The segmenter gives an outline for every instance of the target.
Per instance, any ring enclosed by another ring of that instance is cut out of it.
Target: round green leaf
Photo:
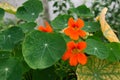
[[[108,44],[107,45],[107,46],[109,49],[110,50],[108,60],[111,61],[119,61],[120,59],[120,43],[117,43],[113,42]]]
[[[71,8],[69,11],[73,13],[75,13],[80,17],[85,17],[83,18],[88,17],[93,17],[94,16],[92,12],[91,12],[89,8],[86,7],[86,5],[81,5],[76,8]]]
[[[92,55],[94,55],[101,59],[103,59],[107,58],[109,54],[109,50],[102,42],[94,40],[95,39],[90,39],[86,40],[87,44],[87,48],[85,50],[86,53]]]
[[[0,50],[12,50],[14,48],[15,44],[22,40],[24,36],[24,33],[23,33],[21,28],[17,27],[13,26],[15,27],[12,27],[4,31],[0,32]]]
[[[30,23],[25,23],[18,25],[21,29],[22,27],[23,32],[26,33],[30,32],[30,31],[34,30],[35,26],[36,28],[36,23],[32,22],[28,22]]]
[[[18,8],[17,11],[16,16],[21,19],[28,21],[35,21],[37,17],[38,17],[40,12],[42,12],[43,8],[41,1],[37,0],[29,0],[23,4],[23,6]]]
[[[68,15],[60,15],[54,19],[51,23],[52,27],[55,29],[60,30],[65,28],[66,26],[67,28],[68,19],[71,17]]]
[[[2,59],[6,59],[10,57],[11,56],[11,52],[7,51],[0,51],[0,61]]]
[[[100,30],[100,24],[97,22],[85,22],[85,25],[82,29],[88,32],[95,32],[99,30]]]
[[[1,60],[0,61],[0,80],[22,80],[22,67],[20,63],[18,62],[20,61],[16,61],[18,60],[11,58],[13,59]]]
[[[22,50],[24,58],[27,63],[31,68],[35,69],[39,68],[40,69],[46,68],[53,65],[54,63],[60,59],[64,52],[66,48],[66,45],[64,39],[59,35],[61,34],[51,33],[47,33],[38,31],[34,31],[30,33],[26,36],[26,37],[23,43]]]

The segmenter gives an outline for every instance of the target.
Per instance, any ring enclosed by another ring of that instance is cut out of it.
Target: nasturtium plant
[[[69,9],[65,11],[66,13],[59,15],[54,19],[49,21],[45,20],[43,21],[45,21],[43,25],[36,23],[39,21],[36,21],[39,16],[39,15],[45,13],[42,11],[45,11],[43,7],[44,5],[42,1],[40,0],[26,0],[20,7],[16,8],[12,6],[7,3],[7,6],[1,7],[1,5],[5,5],[0,3],[0,80],[48,80],[46,79],[53,80],[79,80],[83,79],[84,80],[115,80],[119,79],[120,73],[119,74],[120,70],[119,71],[120,65],[119,61],[120,59],[120,42],[118,38],[116,38],[120,35],[116,35],[109,25],[105,19],[105,15],[107,12],[107,8],[104,8],[98,16],[97,18],[94,17],[93,11],[86,6],[84,5],[79,6],[75,8],[75,7]],[[11,13],[16,16],[17,20],[15,24],[9,25],[4,25],[4,16],[5,12]],[[54,6],[61,5],[66,8],[65,3],[63,4],[54,3]],[[115,37],[115,38],[111,37],[113,33]],[[98,21],[93,20],[95,19]],[[56,1],[59,2],[61,1]],[[105,34],[108,33],[110,34]]]

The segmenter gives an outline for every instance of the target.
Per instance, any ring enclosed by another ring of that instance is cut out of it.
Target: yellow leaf
[[[101,27],[101,31],[102,29],[103,35],[104,35],[106,39],[108,39],[109,42],[119,42],[119,39],[118,38],[112,29],[106,21],[105,19],[105,15],[108,9],[106,7],[103,9],[102,10],[99,16],[95,18],[100,21]]]
[[[15,7],[10,4],[6,2],[2,2],[1,4],[0,2],[0,8],[4,9],[6,12],[10,13],[15,14],[17,10]]]

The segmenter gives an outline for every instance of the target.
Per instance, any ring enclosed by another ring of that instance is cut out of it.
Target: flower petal
[[[78,64],[77,55],[73,54],[74,55],[70,56],[70,58],[69,62],[71,66],[76,66]]]
[[[82,41],[78,43],[77,46],[80,50],[84,50],[85,49],[87,45],[86,42]]]
[[[67,43],[67,48],[68,50],[72,50],[76,45],[74,41],[71,41]]]
[[[82,19],[78,18],[76,22],[76,25],[79,27],[77,28],[82,28],[84,25],[84,21]]]
[[[73,17],[69,18],[68,25],[69,27],[73,27],[75,24],[75,22],[73,18],[71,18]]]
[[[46,31],[45,27],[41,26],[40,27],[39,25],[38,30],[45,32],[46,32]]]
[[[63,59],[64,61],[70,58],[71,53],[72,55],[71,51],[67,50],[69,51],[66,51],[62,57],[62,61]]]
[[[83,53],[79,53],[78,55],[77,53],[77,58],[79,63],[83,65],[85,65],[87,62],[87,56]]]
[[[68,27],[64,30],[64,33],[69,36],[71,34],[72,28]]]
[[[82,30],[79,30],[79,36],[81,37],[85,37],[86,36],[86,32]]]
[[[49,32],[53,32],[53,30],[51,26],[50,26],[48,22],[45,22],[46,27],[46,31]]]

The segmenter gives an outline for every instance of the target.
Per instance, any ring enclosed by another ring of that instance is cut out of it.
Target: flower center
[[[75,53],[80,53],[82,51],[80,49],[76,48],[75,47],[72,51],[72,53],[77,54]]]

